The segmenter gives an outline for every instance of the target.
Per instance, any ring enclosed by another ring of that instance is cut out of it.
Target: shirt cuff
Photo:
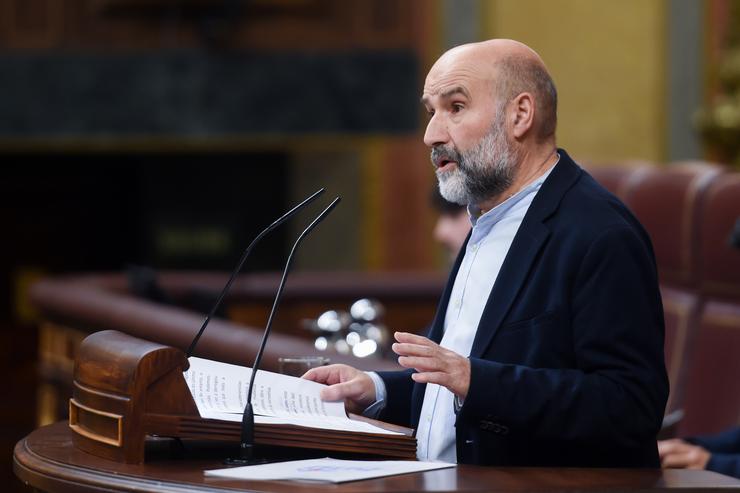
[[[454,397],[454,410],[455,414],[459,413],[459,412],[462,407],[464,403],[464,399],[455,394]]]
[[[363,416],[375,419],[379,416],[382,411],[386,406],[386,396],[387,394],[385,385],[381,377],[375,372],[365,372],[373,381],[375,388],[376,401],[363,411]]]

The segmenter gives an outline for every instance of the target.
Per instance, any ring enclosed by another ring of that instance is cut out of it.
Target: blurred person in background
[[[671,468],[704,469],[740,478],[740,427],[735,427],[716,434],[680,439],[663,440],[658,442],[658,448],[662,467]],[[740,218],[738,218],[729,238],[729,244],[740,251]]]
[[[662,467],[671,468],[704,469],[740,478],[740,427],[736,427],[717,434],[683,439],[674,439],[659,441],[658,446]]]
[[[432,206],[438,214],[433,233],[434,239],[446,249],[450,263],[454,262],[471,229],[470,217],[467,208],[463,205],[457,204],[444,199],[436,186],[430,196],[430,201]]]

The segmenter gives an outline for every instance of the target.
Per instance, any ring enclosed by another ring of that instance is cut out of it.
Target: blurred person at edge
[[[662,421],[668,390],[663,354],[664,324],[653,249],[645,230],[623,204],[599,185],[555,143],[557,93],[542,59],[530,48],[513,40],[493,40],[455,47],[435,62],[426,79],[421,100],[429,115],[424,141],[429,148],[443,197],[469,207],[474,227],[455,262],[428,337],[396,331],[393,349],[405,371],[363,372],[346,365],[332,365],[308,371],[303,378],[328,384],[322,391],[323,400],[343,401],[349,411],[416,428],[418,459],[500,466],[659,467],[656,437]]]
[[[733,427],[713,435],[705,435],[682,439],[674,439],[659,441],[658,448],[662,467],[671,468],[704,469],[740,478],[740,427]],[[740,251],[740,218],[738,218],[730,235],[729,244]]]
[[[432,206],[438,214],[433,231],[433,239],[443,246],[448,255],[450,263],[454,262],[464,243],[471,229],[471,221],[467,208],[463,205],[448,201],[440,194],[438,189],[435,187],[430,196],[430,202]]]
[[[663,440],[658,442],[658,446],[662,467],[671,468],[705,469],[740,478],[740,427],[735,427],[714,435],[697,436],[692,438]]]

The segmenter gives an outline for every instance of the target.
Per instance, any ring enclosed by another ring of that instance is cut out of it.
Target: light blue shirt
[[[540,187],[555,166],[514,195],[484,214],[472,207],[468,208],[473,226],[471,235],[453,285],[444,321],[444,334],[440,345],[457,353],[469,356],[482,314],[505,258],[528,209]],[[417,442],[417,456],[419,460],[435,460],[456,463],[455,395],[444,387],[434,384],[427,384],[416,434]],[[377,374],[370,372],[376,388],[376,402],[365,410],[365,415],[377,416],[385,405],[386,391],[383,381]],[[496,389],[491,389],[494,397]]]

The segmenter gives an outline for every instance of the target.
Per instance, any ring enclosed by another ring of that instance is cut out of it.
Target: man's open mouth
[[[454,166],[458,164],[454,161],[447,159],[442,159],[438,161],[437,168],[440,171],[444,171],[450,169]]]

